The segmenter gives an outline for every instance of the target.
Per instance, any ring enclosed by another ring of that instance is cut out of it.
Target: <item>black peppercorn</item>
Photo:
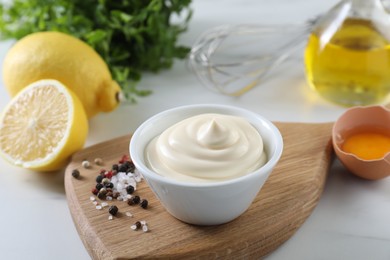
[[[129,204],[127,205],[133,206],[131,205],[135,205],[139,203],[140,203],[140,197],[138,196],[134,196],[130,198],[127,203]]]
[[[134,163],[131,161],[129,161],[128,168],[128,172],[134,173],[135,167]]]
[[[110,214],[114,216],[118,213],[118,207],[114,205],[113,205],[111,206],[110,206],[108,211],[109,213]]]
[[[80,173],[79,170],[76,169],[72,171],[72,176],[77,179],[78,178],[80,177]]]
[[[131,161],[127,161],[123,164],[125,164],[127,169],[126,171],[129,172],[133,173],[135,169],[134,163]]]
[[[118,173],[119,172],[127,172],[128,167],[127,166],[126,164],[123,164],[119,165]]]
[[[103,200],[104,199],[106,198],[106,193],[100,192],[98,192],[97,196],[98,198]]]
[[[144,209],[146,209],[148,206],[148,201],[146,199],[142,199],[141,203],[140,201],[140,206]]]
[[[142,222],[139,221],[135,222],[135,225],[137,229],[140,229],[141,227],[141,223]]]
[[[101,183],[97,183],[96,186],[96,188],[98,191],[104,187],[105,186]]]
[[[103,176],[99,174],[96,178],[96,182],[99,183],[101,183],[104,177],[105,176]]]
[[[132,185],[128,185],[126,188],[126,190],[128,194],[132,194],[133,193],[135,189]]]
[[[110,183],[106,183],[105,186],[107,188],[111,188],[111,190],[114,186],[112,182],[108,182]]]
[[[118,164],[114,164],[113,166],[112,164],[112,170],[118,171],[119,169],[119,168]]]

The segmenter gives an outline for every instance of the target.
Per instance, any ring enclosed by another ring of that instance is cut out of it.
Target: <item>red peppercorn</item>
[[[113,172],[111,171],[109,171],[105,173],[105,178],[111,179],[113,175]]]
[[[96,195],[98,194],[98,190],[95,188],[93,188],[92,191],[93,194]]]
[[[129,156],[127,155],[123,155],[121,159],[120,158],[119,163],[121,163],[121,164],[125,162],[129,159]]]

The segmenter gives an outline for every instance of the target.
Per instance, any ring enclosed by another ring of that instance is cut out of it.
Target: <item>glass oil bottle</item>
[[[390,91],[390,16],[384,8],[380,0],[343,0],[327,13],[321,17],[313,29],[308,41],[305,51],[305,58],[306,76],[311,87],[323,97],[332,102],[346,106],[378,104],[384,102]]]

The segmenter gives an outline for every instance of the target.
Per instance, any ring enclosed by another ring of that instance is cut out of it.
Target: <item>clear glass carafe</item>
[[[386,11],[380,0],[343,0],[334,7],[326,14],[321,17],[313,29],[308,41],[305,51],[305,65],[307,78],[312,88],[326,99],[335,103],[347,106],[376,104],[384,101],[390,92],[390,16]]]

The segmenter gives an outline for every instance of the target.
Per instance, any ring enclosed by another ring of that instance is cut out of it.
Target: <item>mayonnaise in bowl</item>
[[[160,175],[180,181],[191,182],[214,182],[227,180],[241,176],[254,171],[262,166],[266,163],[267,157],[265,152],[262,138],[259,132],[244,118],[237,116],[214,113],[206,113],[187,118],[171,126],[150,142],[145,151],[145,155],[147,166]]]
[[[281,157],[283,149],[283,139],[277,127],[271,122],[257,113],[237,107],[212,104],[199,104],[173,108],[159,113],[146,120],[136,130],[132,136],[129,145],[130,156],[138,171],[142,174],[148,185],[164,207],[171,215],[184,222],[199,225],[214,225],[226,223],[238,217],[248,209]]]

